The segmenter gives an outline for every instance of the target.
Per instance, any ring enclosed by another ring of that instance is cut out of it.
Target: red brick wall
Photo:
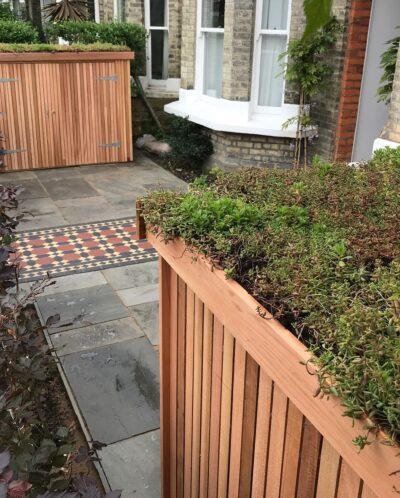
[[[351,160],[357,117],[363,71],[371,10],[372,0],[353,0],[350,8],[348,35],[342,79],[336,135],[336,140],[334,154],[334,160],[341,161],[347,161]]]

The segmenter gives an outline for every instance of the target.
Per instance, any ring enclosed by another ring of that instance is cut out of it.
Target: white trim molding
[[[373,147],[373,153],[377,150],[382,149],[387,147],[392,148],[398,148],[400,145],[400,143],[388,140],[386,139],[378,138],[374,140]]]
[[[169,103],[164,108],[165,112],[189,119],[191,121],[216,131],[220,131],[268,136],[295,138],[297,125],[295,122],[286,129],[282,128],[284,123],[290,118],[295,117],[298,113],[298,106],[291,104],[283,104],[279,113],[269,114],[261,114],[251,113],[251,102],[246,102],[232,101],[220,98],[220,99],[205,96],[194,90],[179,89],[179,101]],[[313,134],[316,130],[311,130],[309,134]]]

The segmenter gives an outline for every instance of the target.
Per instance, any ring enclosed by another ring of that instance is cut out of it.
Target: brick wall
[[[222,97],[229,100],[242,101],[247,101],[250,99],[252,66],[252,56],[254,40],[254,21],[256,0],[226,0],[225,5],[224,53],[223,64],[223,74]]]
[[[169,12],[169,59],[168,74],[169,78],[180,78],[181,74],[181,42],[182,20],[182,0],[168,0]]]
[[[99,3],[99,7],[100,21],[103,22],[112,22],[113,20],[113,2],[108,0],[100,0]]]
[[[333,67],[333,73],[328,87],[313,99],[314,104],[311,110],[311,116],[319,126],[319,138],[314,147],[314,153],[319,155],[328,160],[334,160],[338,117],[339,115],[339,104],[341,92],[341,86],[347,40],[347,26],[350,6],[353,0],[334,0],[333,7],[333,13],[345,27],[343,33],[339,35],[336,45],[326,57]]]
[[[400,143],[400,49],[397,58],[396,69],[394,78],[393,87],[389,109],[388,118],[384,129],[382,134],[382,138],[386,139],[391,141]]]
[[[182,29],[181,52],[181,87],[189,90],[194,88],[195,80],[195,69],[196,47],[196,31],[197,15],[196,0],[182,0]]]
[[[126,15],[126,21],[129,22],[139,24],[144,24],[144,4],[143,0],[127,0],[125,9]]]
[[[353,0],[349,14],[347,37],[347,43],[339,98],[338,103],[336,135],[334,146],[333,159],[338,161],[342,160],[347,161],[351,160],[354,139],[357,120],[359,102],[369,26],[372,4],[372,0]]]
[[[272,137],[222,132],[210,130],[210,137],[213,143],[214,152],[208,161],[207,167],[219,166],[224,169],[231,169],[244,166],[271,167],[280,167],[287,168],[292,165],[293,155],[291,148],[293,140],[288,138]]]

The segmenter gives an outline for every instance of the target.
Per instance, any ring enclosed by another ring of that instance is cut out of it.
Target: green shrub
[[[11,9],[10,4],[8,3],[0,3],[0,20],[14,20],[17,18],[16,17]]]
[[[206,159],[212,154],[213,150],[212,143],[208,135],[203,131],[202,127],[186,119],[175,117],[170,121],[167,133],[166,140],[172,147],[172,152],[167,156],[173,166],[198,170],[200,169]]]
[[[97,43],[84,45],[82,44],[60,45],[52,44],[40,44],[36,43],[32,44],[4,44],[0,43],[0,53],[16,53],[39,52],[112,52],[117,52],[125,50],[129,50],[130,48],[119,45],[115,45],[103,43]]]
[[[20,21],[6,20],[0,20],[0,43],[34,43],[39,41],[38,31],[29,23]]]
[[[67,21],[63,22],[55,23],[45,25],[45,30],[47,38],[53,43],[57,42],[58,36],[71,43],[90,44],[97,42],[128,46],[132,50],[139,53],[145,49],[146,39],[146,32],[144,27],[139,25],[128,23],[98,23],[90,21]]]
[[[400,150],[386,149],[375,154],[373,161],[354,167],[343,164],[332,165],[319,160],[311,168],[286,171],[246,168],[228,174],[220,172],[194,182],[188,193],[154,192],[146,198],[144,208],[145,221],[168,240],[180,236],[188,246],[208,257],[230,277],[236,280],[266,308],[308,346],[319,369],[318,376],[322,393],[341,396],[345,414],[354,418],[366,416],[374,421],[369,430],[384,430],[394,442],[400,440]],[[361,447],[366,444],[366,436],[361,436],[353,442]]]

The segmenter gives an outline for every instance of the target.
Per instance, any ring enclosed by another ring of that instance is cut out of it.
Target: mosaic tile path
[[[155,260],[157,256],[155,251],[146,240],[137,240],[136,234],[135,218],[127,218],[116,220],[106,221],[28,231],[17,235],[17,240],[14,246],[16,250],[16,258],[21,264],[20,282],[26,282],[36,280],[44,277],[49,273],[52,278],[65,275],[92,271]]]

